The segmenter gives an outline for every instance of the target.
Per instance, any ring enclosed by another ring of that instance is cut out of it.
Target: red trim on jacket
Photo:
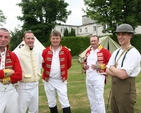
[[[10,70],[11,68],[12,66],[12,69],[16,72],[14,73],[10,76],[11,82],[12,83],[16,83],[16,82],[21,80],[22,78],[22,70],[18,59],[15,53],[12,52],[8,50],[6,52],[6,58],[7,58],[11,57],[9,58],[13,61],[4,65],[6,66],[4,67],[8,67],[8,65]],[[4,77],[4,71],[2,70],[0,70],[0,79],[3,79]],[[10,55],[10,56],[7,56],[7,53],[11,54]]]
[[[107,65],[109,60],[111,56],[110,52],[105,48],[104,48],[100,45],[98,49],[99,49],[99,52],[97,52],[97,57],[98,61],[96,61],[100,64],[104,64]],[[87,57],[89,56],[91,49],[91,48],[86,52],[84,61],[83,65],[86,64],[87,64]],[[106,75],[106,69],[104,70],[99,70],[99,73],[103,74],[107,77],[109,75]],[[101,47],[100,48],[100,46],[101,46]],[[106,82],[106,81],[105,80],[105,82]]]
[[[62,79],[63,79],[67,80],[68,76],[68,69],[71,67],[72,63],[72,57],[68,49],[62,46],[61,45],[61,50],[59,51],[59,55],[60,63],[61,73]],[[53,53],[51,49],[51,46],[43,50],[42,56],[44,61],[42,64],[42,66],[44,69],[42,76],[42,79],[47,80],[49,78],[51,66],[52,59]]]

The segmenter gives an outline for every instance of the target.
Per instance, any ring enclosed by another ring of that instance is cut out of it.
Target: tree
[[[49,38],[49,35],[52,29],[58,24],[61,24],[58,22],[66,22],[68,15],[70,15],[71,11],[67,11],[67,9],[68,3],[64,2],[64,0],[22,0],[22,2],[18,4],[22,9],[23,16],[19,16],[18,19],[22,21],[23,21],[23,30],[32,30],[37,38],[42,42],[46,42]]]
[[[2,26],[2,23],[5,23],[6,18],[3,14],[2,10],[0,10],[0,26]]]
[[[69,32],[67,28],[65,28],[64,31],[64,36],[69,36]]]
[[[70,35],[71,36],[76,36],[75,31],[75,29],[71,28]]]
[[[20,29],[15,28],[13,33],[12,31],[10,32],[11,36],[10,47],[10,49],[12,52],[22,41],[23,36],[24,32],[23,30],[18,30]]]
[[[94,20],[96,20],[97,23],[100,24],[104,25],[107,24],[107,28],[104,32],[114,33],[112,32],[115,31],[117,25],[121,24],[122,23],[127,23],[133,26],[134,30],[137,26],[141,25],[141,20],[140,22],[141,14],[141,1],[139,0],[84,0],[85,6],[86,4],[86,9],[83,9],[87,16]]]
[[[76,36],[75,31],[72,27],[70,33],[66,27],[64,30],[64,36]]]

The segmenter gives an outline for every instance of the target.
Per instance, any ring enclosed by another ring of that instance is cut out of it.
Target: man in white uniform
[[[29,31],[26,31],[24,34],[23,41],[25,42],[23,46],[17,51],[16,52],[17,55],[20,61],[20,62],[22,69],[22,79],[18,84],[18,88],[17,86],[19,96],[18,99],[18,113],[26,113],[27,107],[29,112],[30,113],[38,113],[38,84],[39,76],[41,72],[41,66],[42,60],[41,53],[35,50],[34,47],[34,42],[35,40],[33,32]]]
[[[99,40],[98,36],[91,36],[90,39],[91,48],[87,51],[85,56],[83,68],[86,72],[86,83],[88,98],[90,102],[91,113],[105,113],[105,109],[104,98],[104,88],[105,80],[107,76],[105,72],[106,70],[106,66],[108,62],[111,55],[108,50],[104,48],[100,45],[99,44]]]
[[[61,33],[55,30],[53,32],[52,30],[50,37],[51,45],[45,49],[44,50],[42,54],[44,61],[42,65],[44,69],[42,79],[43,77],[43,81],[46,94],[48,101],[48,103],[50,110],[51,113],[58,113],[57,105],[56,100],[56,94],[57,92],[58,96],[63,112],[64,113],[71,113],[70,106],[67,94],[67,87],[68,69],[71,67],[72,63],[72,58],[70,53],[68,49],[69,48],[63,47],[65,46],[60,45],[61,39]]]
[[[18,94],[15,87],[15,83],[20,80],[22,79],[22,72],[20,64],[18,59],[16,55],[12,52],[8,50],[8,45],[10,41],[10,34],[8,30],[4,28],[0,28],[0,113],[16,113],[17,109],[17,100]]]

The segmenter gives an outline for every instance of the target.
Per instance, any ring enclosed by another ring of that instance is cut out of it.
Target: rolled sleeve
[[[118,68],[123,69],[124,69],[130,78],[131,77],[135,77],[139,74],[140,70],[140,65],[141,57],[138,51],[134,48],[132,49],[128,52],[126,57],[123,63],[123,66]]]

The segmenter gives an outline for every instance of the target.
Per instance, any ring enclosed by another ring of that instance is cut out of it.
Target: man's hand
[[[111,65],[109,69],[112,73],[112,68],[116,68],[115,67],[113,64],[112,67]]]
[[[93,65],[92,63],[91,67],[93,70],[97,70],[97,69],[96,65]]]
[[[5,84],[10,84],[11,82],[10,77],[6,77],[2,79],[1,80],[2,84],[7,85]]]
[[[84,70],[85,70],[89,69],[89,65],[84,65]]]
[[[63,82],[67,80],[64,78],[66,77],[62,78],[62,80]]]
[[[4,72],[4,78],[9,77],[15,72],[14,70],[10,69],[5,69],[3,70]]]
[[[47,83],[49,79],[50,78],[45,77],[44,81],[45,80]]]

